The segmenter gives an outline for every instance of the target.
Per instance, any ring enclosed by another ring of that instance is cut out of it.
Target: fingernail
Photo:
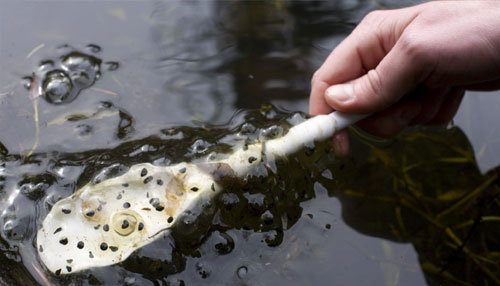
[[[340,103],[345,103],[353,99],[354,98],[353,93],[353,89],[352,84],[337,84],[339,85],[334,85],[329,87],[326,91],[326,96],[330,98],[333,101]]]

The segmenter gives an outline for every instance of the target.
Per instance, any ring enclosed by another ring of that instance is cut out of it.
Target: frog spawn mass
[[[262,144],[245,148],[222,161],[193,164],[182,163],[167,167],[155,166],[147,163],[134,165],[123,175],[94,184],[89,183],[71,196],[57,202],[50,211],[37,235],[37,247],[40,258],[48,269],[57,275],[72,273],[93,267],[106,266],[122,262],[134,251],[164,235],[168,235],[184,212],[193,208],[196,203],[209,199],[222,190],[222,186],[219,182],[228,177],[241,177],[253,170],[260,169],[262,160]]]
[[[343,128],[352,121],[331,114],[317,116],[292,127],[285,136],[260,143],[245,145],[221,161],[211,161],[210,155],[205,162],[193,164],[182,163],[167,167],[158,167],[147,163],[132,166],[128,172],[118,177],[100,182],[94,185],[88,184],[71,196],[56,203],[44,221],[37,235],[37,244],[40,257],[48,269],[56,274],[64,274],[93,267],[110,265],[123,261],[135,250],[170,232],[178,219],[196,207],[196,204],[209,200],[222,189],[224,180],[229,177],[245,179],[249,176],[266,176],[268,171],[276,169],[275,159],[289,155],[317,140],[324,140],[330,137],[338,130]]]

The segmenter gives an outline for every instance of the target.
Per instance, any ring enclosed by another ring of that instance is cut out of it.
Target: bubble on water
[[[66,101],[71,100],[73,87],[73,84],[70,78],[64,71],[60,70],[55,70],[48,73],[45,78],[42,85],[44,95],[47,101],[51,103],[58,104],[62,103]]]
[[[208,146],[209,148],[211,144],[201,139],[197,139],[193,144],[192,147],[191,147],[194,153],[204,153],[206,150],[207,152]]]
[[[254,212],[259,214],[265,211],[266,206],[265,202],[265,198],[266,198],[265,194],[260,193],[252,194],[246,193],[243,195],[247,198],[250,211]]]
[[[256,127],[250,123],[245,123],[241,126],[240,131],[243,134],[247,134],[254,133],[256,131]]]
[[[261,215],[261,219],[263,223],[267,225],[271,225],[273,223],[274,219],[274,217],[272,213],[268,210]]]
[[[248,273],[248,268],[245,266],[241,266],[237,269],[236,273],[238,277],[238,278],[243,279],[245,278]]]
[[[43,70],[43,69],[47,69],[48,68],[53,67],[55,66],[55,62],[52,60],[44,60],[40,62],[39,67],[39,68]]]
[[[217,153],[215,152],[211,152],[208,156],[208,160],[211,160],[212,161],[216,159],[217,157]]]
[[[108,101],[103,101],[98,105],[100,105],[99,108],[110,109],[110,108],[114,108],[114,106],[112,102]]]
[[[87,49],[93,53],[97,53],[101,51],[101,47],[95,44],[89,44],[88,46],[87,44]]]
[[[277,246],[281,244],[283,240],[284,234],[282,230],[274,230],[267,232],[264,236],[264,241],[269,247],[273,247]]]
[[[95,57],[78,52],[74,51],[63,57],[62,64],[69,73],[73,81],[78,83],[82,86],[79,86],[80,89],[88,87],[93,84],[95,80],[99,78],[100,74],[100,66],[101,60]]]
[[[119,67],[119,63],[117,62],[111,61],[110,61],[103,63],[106,65],[107,69],[107,70],[112,71],[117,70]]]
[[[61,56],[59,58],[42,60],[39,65],[36,78],[41,78],[40,85],[45,98],[49,103],[58,104],[62,104],[71,102],[77,97],[81,90],[90,87],[101,76],[100,68],[101,60],[93,56],[73,50],[68,53]],[[93,52],[98,52],[101,48],[93,44],[86,47]],[[24,81],[32,81],[31,77],[25,77]],[[71,48],[67,44],[63,47],[65,50]],[[26,88],[32,87],[28,83],[24,83]]]
[[[230,210],[236,205],[240,203],[240,199],[239,198],[236,194],[232,193],[225,193],[220,196],[220,200],[224,206],[226,210]]]
[[[274,125],[262,130],[261,129],[260,136],[263,137],[265,139],[271,139],[279,137],[283,135],[283,131],[284,132],[282,127]]]
[[[42,182],[40,182],[35,184],[31,183],[25,183],[20,186],[20,192],[25,195],[29,198],[33,200],[37,200],[42,198],[45,194],[45,190],[49,187],[49,184]]]
[[[21,82],[24,88],[27,88],[25,89],[30,90],[31,87],[33,82],[33,77],[29,76],[26,76],[21,79]]]
[[[6,237],[11,240],[20,240],[24,239],[26,230],[27,230],[25,225],[24,227],[18,220],[14,219],[10,219],[6,220],[3,226],[3,230],[4,232]]]
[[[235,244],[233,238],[228,234],[224,232],[219,232],[217,231],[212,234],[212,236],[218,243],[215,244],[214,247],[219,255],[223,255],[231,253],[235,246]]]

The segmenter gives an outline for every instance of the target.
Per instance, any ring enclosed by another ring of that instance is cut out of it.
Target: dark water
[[[500,284],[498,170],[498,127],[483,123],[497,119],[498,101],[493,95],[468,94],[453,127],[413,128],[395,139],[380,141],[351,128],[352,152],[348,158],[334,158],[327,145],[318,145],[313,153],[308,149],[279,164],[277,173],[232,187],[214,201],[216,210],[209,220],[198,222],[189,236],[176,235],[161,239],[135,253],[123,264],[57,277],[42,268],[34,247],[35,234],[52,205],[105,171],[146,161],[161,165],[187,161],[215,152],[228,152],[235,142],[281,132],[303,115],[296,111],[306,112],[310,77],[333,47],[345,37],[369,10],[412,5],[413,1],[274,1],[258,2],[86,2],[1,2],[0,7],[0,212],[0,285],[60,284],[65,285],[377,285],[491,285]]]

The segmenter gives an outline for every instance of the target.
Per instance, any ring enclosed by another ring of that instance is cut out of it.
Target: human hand
[[[357,124],[365,131],[383,137],[390,137],[398,133],[407,126],[417,124],[443,124],[449,122],[457,111],[465,90],[492,90],[500,88],[500,1],[439,1],[397,10],[375,11],[366,16],[350,35],[335,48],[323,64],[315,73],[312,79],[309,111],[312,115],[328,113],[336,109],[344,112],[374,114]],[[347,133],[343,131],[336,134],[333,140],[336,153],[340,155],[347,154],[349,147]]]

